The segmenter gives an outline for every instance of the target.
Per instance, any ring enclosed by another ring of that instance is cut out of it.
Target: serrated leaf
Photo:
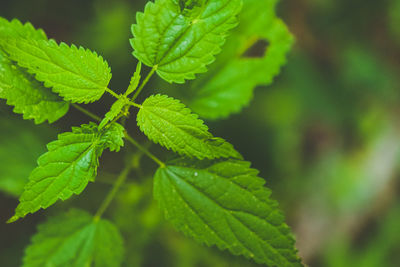
[[[123,254],[124,250],[122,237],[117,228],[110,221],[101,219],[97,221],[91,215],[86,212],[78,210],[72,210],[68,212],[51,218],[46,222],[38,226],[38,232],[33,236],[31,244],[26,248],[23,267],[33,267],[52,266],[56,267],[69,266],[92,266],[101,267],[120,266],[123,258]]]
[[[14,18],[11,22],[1,17],[0,18],[0,39],[9,38],[20,38],[40,40],[47,40],[47,37],[44,31],[40,29],[35,29],[30,23],[22,24],[19,20],[15,19]]]
[[[226,157],[241,158],[241,156],[233,147],[233,146],[221,138],[216,138],[208,131],[208,127],[199,119],[197,115],[191,113],[190,109],[186,108],[180,101],[164,95],[153,95],[146,99],[142,105],[137,116],[137,121],[140,128],[151,140],[182,155],[202,159],[207,158],[211,159],[215,158]]]
[[[13,112],[23,114],[24,119],[33,119],[37,125],[47,120],[50,123],[55,122],[66,114],[69,109],[69,103],[66,102],[60,97],[49,89],[44,87],[24,70],[17,66],[7,59],[0,49],[0,98],[7,100],[7,104],[14,106]]]
[[[111,78],[111,74],[110,69],[106,61],[95,53],[81,47],[77,48],[75,45],[69,46],[64,43],[58,44],[53,40],[27,40],[20,38],[8,38],[0,40],[1,45],[11,59],[15,61],[22,67],[27,68],[30,73],[35,74],[35,78],[44,83],[45,86],[50,88],[61,96],[67,101],[78,103],[89,103],[98,100],[105,92]]]
[[[70,105],[49,89],[45,88],[23,69],[17,66],[10,61],[0,47],[0,98],[6,99],[9,105],[15,106],[14,112],[24,115],[24,119],[34,119],[37,124],[41,123],[47,120],[51,123],[57,120],[66,114]],[[0,17],[0,40],[5,40],[8,38],[21,38],[39,40],[47,40],[45,33],[41,30],[36,30],[30,23],[23,24],[19,21],[15,19],[10,22]]]
[[[187,94],[185,103],[203,118],[212,119],[217,119],[224,118],[233,113],[237,113],[252,100],[254,89],[258,86],[267,86],[271,84],[274,77],[278,75],[282,66],[286,63],[286,56],[293,43],[293,38],[284,23],[279,19],[275,17],[274,6],[276,1],[258,0],[245,0],[244,7],[240,15],[240,24],[229,39],[223,51],[208,73],[199,77],[191,86],[191,88]],[[265,52],[258,48],[258,52],[264,54],[256,57],[247,57],[244,55],[247,49],[260,42],[264,42],[267,46]]]
[[[214,245],[223,250],[227,249],[235,255],[242,255],[269,266],[289,267],[302,266],[294,246],[295,242],[276,202],[270,198],[270,190],[264,187],[264,180],[256,176],[259,172],[251,168],[248,162],[233,160],[207,161],[193,162],[180,159],[167,163],[167,167],[158,169],[155,175],[154,188],[154,195],[166,217],[178,230],[200,242],[209,246]]]
[[[141,73],[142,63],[139,61],[137,65],[136,70],[134,73],[134,74],[131,79],[130,84],[125,94],[125,96],[127,96],[134,92],[137,88],[139,84],[141,77]]]
[[[73,128],[71,132],[64,133],[59,135],[57,140],[52,142],[47,145],[48,151],[38,159],[38,167],[32,171],[24,191],[19,200],[19,204],[16,209],[15,214],[8,222],[13,222],[25,216],[29,213],[33,213],[41,208],[45,209],[55,203],[58,199],[65,200],[69,198],[74,194],[80,194],[85,188],[89,181],[94,181],[97,173],[98,161],[103,151],[108,148],[112,151],[117,151],[123,144],[124,128],[118,124],[113,124],[108,128],[100,131],[94,123],[91,124]]]
[[[100,129],[104,128],[105,125],[110,122],[114,120],[121,112],[124,107],[127,103],[127,99],[126,98],[123,98],[119,99],[111,106],[110,111],[106,113],[104,118],[101,122],[99,126]]]
[[[239,12],[242,4],[242,0],[223,0],[193,1],[195,5],[189,3],[175,0],[158,0],[147,4],[143,13],[137,13],[137,24],[132,26],[133,39],[131,39],[131,44],[134,50],[133,55],[146,65],[152,67],[157,70],[158,75],[168,82],[182,83],[186,80],[195,78],[195,74],[206,72],[207,70],[206,66],[210,64],[216,59],[213,57],[221,51],[221,47],[224,43],[229,30],[237,25],[237,20],[236,16]]]

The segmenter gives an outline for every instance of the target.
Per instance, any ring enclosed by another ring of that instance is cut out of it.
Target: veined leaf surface
[[[241,8],[242,0],[224,0],[190,1],[164,0],[157,0],[147,4],[143,13],[137,13],[137,24],[132,26],[132,31],[134,38],[130,41],[134,50],[133,55],[146,65],[155,68],[159,76],[169,82],[182,83],[186,80],[195,78],[195,74],[208,71],[206,67],[215,60],[214,56],[220,52],[230,29],[237,25],[237,15]]]
[[[97,173],[98,161],[103,151],[108,148],[112,151],[118,151],[123,144],[124,128],[118,124],[112,124],[110,127],[103,130],[98,130],[98,126],[93,123],[88,125],[82,125],[80,128],[74,127],[71,132],[60,134],[57,140],[48,144],[48,152],[41,156],[38,160],[38,167],[31,174],[28,182],[19,200],[20,202],[16,209],[15,214],[8,222],[16,221],[29,213],[33,213],[41,208],[45,209],[55,203],[58,199],[65,200],[69,198],[74,194],[80,194],[85,188],[89,181],[94,181]]]
[[[253,91],[258,86],[268,86],[279,73],[281,68],[286,62],[286,57],[293,43],[293,38],[286,26],[275,14],[276,0],[245,0],[243,9],[239,16],[240,24],[232,33],[222,51],[214,64],[210,66],[210,71],[202,75],[190,84],[189,90],[184,91],[177,88],[177,95],[195,112],[205,119],[221,119],[238,112],[250,102],[253,97]],[[247,54],[254,48],[257,55]]]
[[[37,233],[33,236],[31,244],[26,248],[23,267],[35,267],[52,266],[56,267],[69,266],[85,266],[108,267],[112,266],[119,267],[122,261],[124,249],[122,237],[117,228],[110,222],[104,219],[96,220],[91,215],[86,212],[78,210],[72,210],[64,214],[52,217],[46,222],[39,225]]]
[[[13,64],[0,50],[0,98],[7,99],[7,104],[16,107],[12,110],[16,113],[23,114],[24,119],[33,119],[37,125],[47,120],[50,123],[56,121],[62,117],[68,112],[69,104],[56,94],[51,91],[50,89],[46,88],[23,69]]]
[[[214,245],[223,250],[227,249],[235,255],[242,255],[269,266],[289,267],[302,266],[294,246],[295,242],[276,202],[270,198],[270,190],[264,187],[264,180],[256,176],[259,172],[251,168],[248,162],[235,160],[205,161],[196,162],[180,159],[167,163],[166,168],[159,168],[155,175],[154,188],[154,195],[166,217],[175,227],[186,235],[209,246]]]
[[[191,113],[190,109],[186,108],[180,101],[164,95],[153,95],[146,99],[141,107],[137,117],[137,121],[140,128],[151,140],[182,155],[192,157],[196,157],[200,159],[208,158],[210,159],[224,157],[241,158],[241,156],[233,147],[233,146],[221,138],[216,138],[208,131],[208,127],[200,120],[196,114]]]
[[[46,88],[24,69],[19,67],[8,59],[7,55],[0,46],[0,98],[6,99],[9,105],[15,106],[14,112],[24,115],[24,119],[34,119],[37,124],[41,123],[47,120],[51,123],[57,120],[66,114],[70,105],[56,94],[51,91],[50,89]],[[46,36],[42,30],[37,30],[29,23],[23,24],[19,21],[15,19],[10,22],[0,17],[0,40],[5,40],[8,38],[21,38],[39,40],[47,40]]]
[[[19,66],[27,68],[30,73],[35,74],[35,78],[44,83],[45,86],[50,88],[61,96],[67,101],[79,103],[89,103],[100,99],[106,90],[111,78],[111,74],[110,69],[106,61],[95,53],[81,47],[69,46],[64,43],[58,44],[53,40],[36,40],[32,39],[28,40],[21,38],[8,38],[0,40],[1,45],[13,61],[17,62]]]

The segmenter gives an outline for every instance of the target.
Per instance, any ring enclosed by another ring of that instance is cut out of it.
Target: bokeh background
[[[400,77],[400,0],[281,0],[278,6],[278,15],[286,22],[296,41],[288,57],[287,64],[271,86],[257,88],[251,104],[240,113],[218,122],[208,122],[213,133],[226,138],[260,171],[285,213],[289,225],[294,229],[300,254],[309,266],[350,267],[400,266]],[[58,133],[69,130],[72,125],[87,123],[88,119],[75,110],[53,125],[36,125],[12,113],[1,99],[0,111],[0,265],[7,267],[19,266],[26,246],[38,223],[44,221],[47,215],[59,212],[73,206],[95,211],[122,165],[123,157],[106,153],[101,161],[102,167],[99,171],[98,183],[89,185],[84,194],[11,225],[5,225],[17,204],[17,198],[30,172],[35,166],[36,158],[45,151],[45,143],[55,139]],[[0,16],[10,19],[17,18],[24,22],[29,21],[45,30],[49,37],[84,46],[96,51],[107,59],[113,70],[112,89],[126,88],[137,61],[132,56],[128,40],[131,36],[130,26],[135,20],[135,12],[143,9],[146,1],[70,0],[1,0],[0,5]],[[122,231],[126,244],[126,266],[258,266],[239,257],[200,246],[176,232],[162,218],[152,197],[151,176],[156,166],[143,159],[138,169],[123,188],[107,215]],[[90,110],[102,116],[114,99],[105,97],[101,103],[88,106]],[[156,77],[151,86],[161,91],[169,86]],[[132,120],[130,129],[138,139],[145,139],[136,129]],[[152,151],[161,155],[164,151],[153,146]]]

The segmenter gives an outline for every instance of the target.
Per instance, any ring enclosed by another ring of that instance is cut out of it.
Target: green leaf
[[[1,164],[0,173],[0,190],[9,195],[18,198],[23,191],[25,185],[28,181],[29,174],[36,166],[36,161],[39,156],[45,152],[45,145],[56,135],[54,130],[47,125],[43,125],[37,126],[27,121],[23,121],[18,119],[13,119],[8,116],[6,117],[0,117],[0,129],[4,129],[0,133],[0,160]]]
[[[177,100],[164,95],[153,95],[146,99],[141,107],[137,117],[137,121],[140,128],[152,141],[159,144],[180,154],[201,159],[208,158],[210,159],[222,157],[226,157],[241,158],[241,156],[233,147],[233,146],[221,138],[216,138],[208,131],[208,127],[194,114],[183,104]]]
[[[24,267],[33,267],[52,266],[56,267],[67,266],[92,266],[101,267],[120,266],[122,261],[124,252],[123,239],[117,228],[111,222],[102,219],[96,220],[86,212],[78,210],[73,210],[51,218],[46,222],[38,226],[38,232],[32,237],[32,242],[26,249],[23,264]]]
[[[127,96],[134,92],[137,88],[139,84],[141,77],[141,72],[142,64],[139,60],[139,62],[137,65],[136,70],[134,74],[131,79],[130,84],[125,94]]]
[[[69,46],[64,43],[58,44],[53,40],[27,40],[20,38],[7,38],[0,41],[2,47],[9,55],[11,59],[15,61],[22,67],[27,68],[29,72],[35,74],[35,78],[44,83],[45,86],[50,88],[61,96],[67,101],[79,103],[86,103],[93,102],[99,99],[107,89],[111,76],[110,68],[103,58],[95,53],[81,47],[77,48],[75,45]]]
[[[286,56],[293,43],[293,38],[286,26],[281,20],[275,17],[274,6],[276,1],[262,0],[248,0],[244,2],[244,8],[239,17],[240,21],[239,26],[228,40],[224,50],[212,66],[209,72],[193,82],[190,89],[184,98],[186,104],[202,117],[208,119],[217,119],[224,118],[233,113],[237,113],[253,99],[253,91],[258,86],[268,86],[273,82],[273,78],[279,74],[281,68],[286,62]],[[253,46],[258,55],[246,55]],[[256,46],[263,43],[266,44],[266,48]]]
[[[98,126],[93,123],[88,125],[82,125],[80,128],[74,127],[71,132],[64,133],[59,135],[57,140],[48,144],[48,152],[41,156],[38,160],[38,167],[32,171],[24,191],[19,200],[20,202],[16,209],[15,214],[8,222],[13,222],[23,217],[29,213],[33,213],[41,208],[45,209],[55,203],[58,199],[65,200],[69,198],[74,194],[80,194],[85,188],[89,181],[94,181],[97,173],[98,161],[103,151],[108,148],[112,151],[118,151],[123,144],[124,128],[118,124],[113,124],[109,128],[102,130],[98,130]]]
[[[258,171],[250,168],[250,163],[236,160],[208,161],[193,162],[180,159],[167,163],[167,167],[158,169],[155,175],[154,188],[154,195],[166,217],[175,227],[186,235],[209,246],[215,245],[222,250],[228,249],[232,254],[254,259],[258,263],[262,263],[271,266],[285,267],[302,266],[294,246],[295,242],[289,228],[285,223],[276,201],[270,199],[270,190],[263,186],[265,181],[257,176]]]
[[[122,110],[127,103],[127,99],[125,98],[120,98],[111,106],[110,111],[106,113],[104,118],[101,122],[99,126],[100,129],[104,128],[106,124],[110,122],[116,118],[122,111]]]
[[[6,99],[8,104],[16,107],[12,110],[16,113],[23,114],[24,119],[33,119],[37,125],[47,120],[50,123],[55,122],[66,114],[69,108],[69,104],[56,94],[49,89],[44,87],[24,70],[17,66],[7,59],[0,49],[0,98]]]
[[[28,39],[43,40],[47,40],[47,37],[44,31],[40,29],[35,29],[30,23],[22,24],[19,20],[15,19],[14,18],[11,22],[1,17],[0,18],[0,39],[11,38],[21,38]]]
[[[70,105],[57,95],[52,93],[50,89],[45,88],[23,69],[16,66],[8,59],[6,54],[2,51],[0,46],[0,98],[6,99],[9,105],[15,106],[14,112],[24,115],[24,119],[34,119],[37,124],[41,123],[47,120],[51,123],[57,120],[66,114]],[[36,30],[32,25],[28,23],[24,25],[16,19],[10,22],[0,17],[0,40],[5,40],[8,38],[21,38],[39,40],[47,40],[45,33],[41,30]]]
[[[236,16],[239,12],[242,4],[242,0],[220,0],[198,1],[185,1],[185,2],[173,0],[156,0],[154,3],[150,2],[146,5],[144,13],[137,13],[137,24],[132,26],[133,39],[131,39],[131,44],[134,50],[133,55],[146,65],[152,67],[157,70],[158,75],[168,82],[183,83],[186,79],[195,79],[195,74],[206,72],[207,70],[206,66],[210,64],[216,59],[213,57],[221,51],[221,47],[224,43],[229,30],[237,25],[237,20]]]

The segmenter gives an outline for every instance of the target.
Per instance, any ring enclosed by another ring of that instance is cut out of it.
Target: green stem
[[[161,167],[163,168],[166,166],[165,163],[160,160],[154,155],[144,147],[141,145],[136,141],[125,131],[125,136],[127,140],[139,149],[147,156],[155,162]],[[72,104],[77,110],[81,111],[81,112],[97,121],[101,121],[101,118],[89,111],[83,108],[78,105],[74,104]]]
[[[100,122],[101,120],[101,118],[88,110],[87,110],[84,108],[76,104],[72,103],[71,105],[78,110],[91,118],[95,120]]]
[[[108,88],[106,88],[105,91],[109,93],[111,95],[118,99],[119,99],[122,97],[116,93],[112,90]]]
[[[129,105],[139,108],[139,109],[142,108],[142,105],[138,104],[134,102],[130,101],[129,104]]]
[[[94,217],[94,221],[99,221],[102,216],[107,209],[109,205],[110,205],[116,194],[122,185],[126,180],[132,168],[132,164],[129,164],[121,173],[114,184],[114,185],[100,206]]]
[[[129,142],[135,146],[140,150],[147,156],[150,158],[162,168],[165,168],[166,166],[164,162],[163,162],[150,152],[150,151],[140,144],[135,140],[125,131],[125,137]]]
[[[141,92],[150,79],[157,69],[157,66],[154,66],[150,72],[146,77],[144,81],[143,81],[141,85],[136,91],[132,98],[131,97],[132,102],[134,102]]]

